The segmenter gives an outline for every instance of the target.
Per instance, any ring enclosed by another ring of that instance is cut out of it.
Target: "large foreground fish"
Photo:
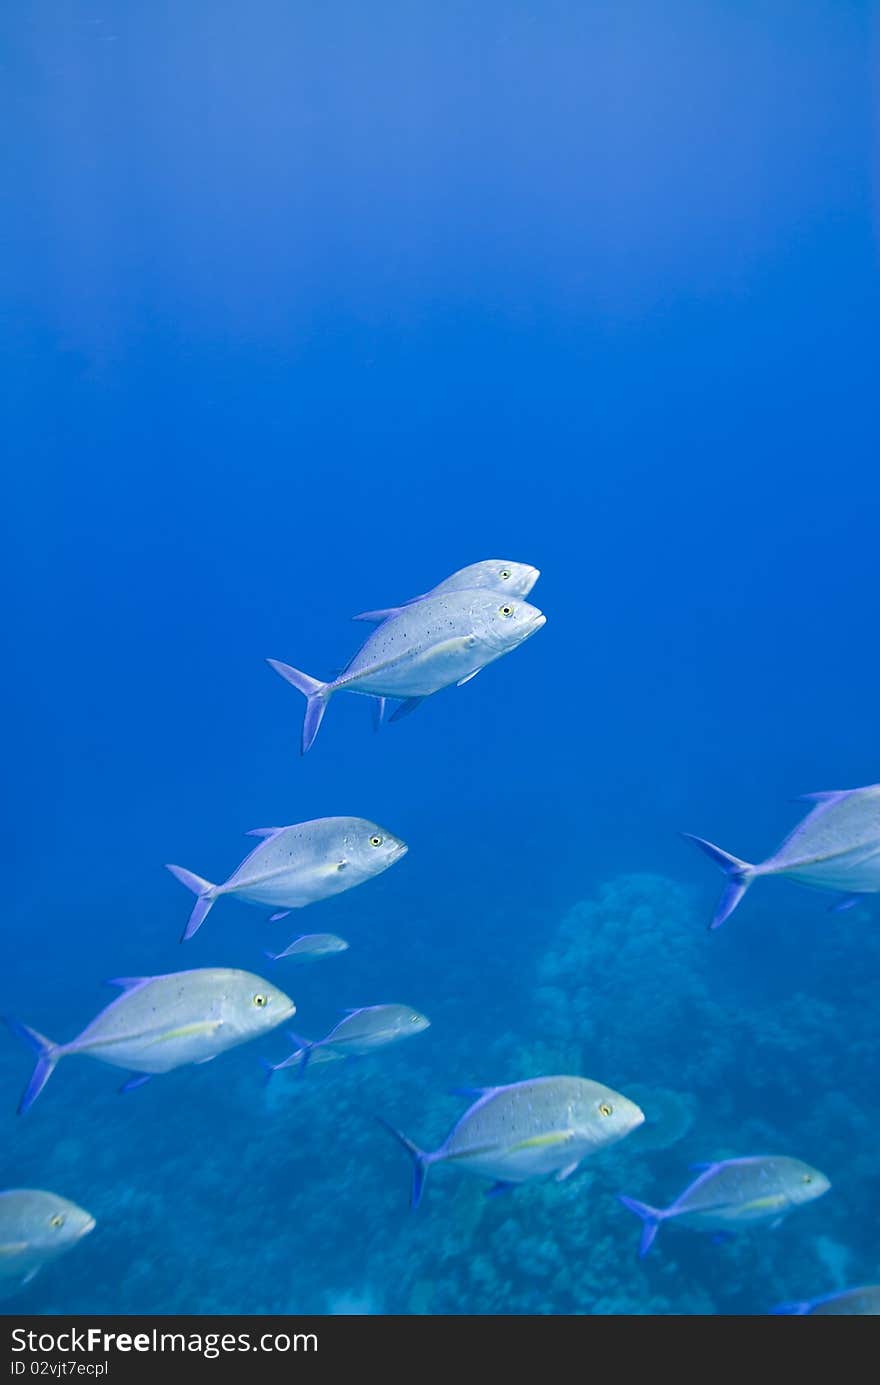
[[[669,1221],[696,1231],[723,1233],[732,1233],[757,1223],[775,1223],[796,1207],[811,1202],[828,1191],[831,1185],[825,1175],[799,1160],[785,1156],[753,1156],[694,1166],[700,1174],[667,1209],[657,1209],[625,1195],[618,1200],[643,1221],[639,1255],[644,1256],[652,1245],[661,1223]]]
[[[215,901],[222,895],[233,895],[249,903],[268,906],[278,910],[270,919],[283,918],[289,911],[341,893],[384,871],[406,854],[407,844],[371,821],[351,817],[330,817],[284,827],[255,829],[246,835],[264,838],[223,884],[214,884],[174,864],[166,867],[179,881],[198,896],[181,940],[187,940],[199,929]]]
[[[445,1162],[493,1182],[492,1192],[553,1175],[558,1182],[570,1176],[586,1156],[625,1137],[645,1120],[640,1109],[624,1096],[592,1080],[568,1076],[550,1076],[493,1088],[459,1090],[478,1099],[464,1114],[436,1152],[423,1151],[393,1126],[380,1121],[410,1154],[414,1165],[411,1206],[418,1207],[429,1167]]]
[[[72,1202],[51,1192],[31,1189],[8,1189],[0,1192],[0,1298],[5,1298],[30,1282],[42,1267],[71,1249],[96,1226],[95,1220],[89,1213]]]
[[[390,719],[395,721],[418,706],[427,696],[454,684],[463,684],[490,663],[516,648],[544,625],[546,618],[541,612],[524,601],[499,597],[497,593],[470,589],[424,599],[390,617],[373,632],[343,672],[330,682],[321,682],[284,663],[271,659],[268,664],[308,698],[302,732],[302,754],[312,746],[330,698],[339,691],[356,692],[380,699],[388,697],[403,700]]]
[[[363,612],[352,618],[357,621],[380,623],[419,601],[451,592],[472,589],[486,589],[502,593],[507,596],[525,597],[529,594],[540,576],[540,570],[529,565],[501,559],[488,559],[469,565],[457,571],[428,591],[403,603],[399,606]]]
[[[135,1074],[122,1090],[141,1085],[151,1077],[184,1065],[205,1063],[225,1051],[272,1029],[293,1016],[296,1006],[283,992],[255,975],[239,970],[212,968],[141,978],[119,978],[109,983],[123,990],[72,1042],[58,1045],[14,1019],[7,1019],[8,1026],[37,1052],[37,1064],[19,1105],[19,1114],[28,1110],[42,1090],[61,1058],[76,1055],[92,1057]]]
[[[869,1285],[840,1291],[809,1300],[782,1304],[772,1310],[772,1314],[805,1315],[880,1315],[880,1285]]]
[[[290,1067],[297,1067],[302,1071],[316,1054],[338,1057],[365,1056],[379,1049],[422,1032],[429,1027],[431,1021],[410,1007],[394,1003],[360,1008],[346,1011],[345,1015],[323,1040],[313,1041],[291,1034],[297,1046],[296,1051],[278,1064],[263,1064],[269,1073]]]
[[[862,896],[880,893],[880,784],[856,789],[823,792],[805,795],[801,801],[814,803],[813,808],[771,857],[760,865],[752,865],[722,850],[710,842],[688,833],[683,834],[720,866],[729,880],[709,928],[716,929],[730,916],[753,881],[764,876],[783,876],[809,886],[837,893],[842,896],[834,908],[843,910],[858,902]]]

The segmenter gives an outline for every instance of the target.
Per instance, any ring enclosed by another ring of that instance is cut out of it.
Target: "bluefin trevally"
[[[692,1166],[699,1174],[669,1207],[661,1210],[621,1194],[622,1204],[642,1219],[643,1225],[639,1253],[640,1257],[648,1253],[662,1222],[671,1221],[697,1231],[732,1233],[757,1223],[776,1223],[796,1207],[813,1201],[828,1191],[831,1185],[824,1174],[800,1160],[786,1156],[763,1155],[739,1158]]]
[[[311,1041],[291,1032],[290,1037],[296,1045],[296,1051],[278,1064],[263,1064],[269,1073],[291,1067],[298,1067],[301,1072],[317,1053],[332,1053],[340,1057],[362,1056],[422,1032],[430,1026],[430,1020],[409,1006],[393,1003],[347,1010],[342,1020],[321,1040]]]
[[[265,1033],[291,1018],[297,1008],[287,995],[261,978],[241,970],[208,968],[151,977],[118,978],[108,983],[121,988],[121,994],[98,1014],[77,1038],[66,1044],[57,1044],[16,1020],[7,1018],[8,1027],[36,1051],[36,1066],[18,1107],[20,1114],[28,1110],[42,1090],[61,1057],[85,1055],[135,1074],[122,1090],[138,1086],[153,1076],[186,1065],[207,1062],[226,1050]]]
[[[31,1281],[41,1268],[73,1248],[80,1240],[94,1229],[96,1223],[92,1215],[74,1203],[52,1192],[34,1189],[9,1189],[0,1191],[0,1298],[5,1298]]]
[[[329,682],[321,682],[284,663],[269,658],[270,666],[307,697],[301,745],[303,755],[312,745],[330,698],[339,691],[350,691],[381,699],[388,697],[402,701],[390,720],[396,720],[412,711],[428,696],[454,684],[462,685],[490,663],[515,649],[544,625],[547,619],[537,608],[515,598],[504,598],[491,591],[467,590],[423,599],[385,621],[371,634],[342,673]]]
[[[290,959],[299,962],[308,962],[341,953],[349,948],[349,944],[338,936],[326,933],[303,935],[295,939],[282,951],[274,953],[268,951],[264,954],[272,960]]]
[[[720,866],[729,880],[709,928],[716,929],[730,916],[753,881],[764,876],[783,876],[812,887],[836,893],[842,896],[834,907],[839,910],[850,907],[862,897],[880,892],[880,783],[856,789],[829,791],[803,795],[801,801],[813,803],[812,809],[785,840],[774,855],[761,864],[752,865],[722,850],[710,842],[688,833],[683,834]]]
[[[492,1193],[517,1184],[554,1175],[558,1183],[572,1174],[585,1157],[619,1140],[641,1125],[644,1119],[641,1110],[626,1097],[597,1082],[574,1076],[549,1076],[497,1087],[459,1090],[461,1094],[477,1097],[436,1152],[424,1151],[386,1121],[380,1121],[408,1152],[414,1163],[411,1206],[418,1207],[429,1167],[445,1162],[493,1182]]]
[[[426,592],[395,607],[366,611],[354,616],[353,620],[379,623],[397,614],[403,609],[425,599],[455,591],[475,589],[486,589],[512,596],[527,597],[540,577],[540,571],[530,565],[502,559],[487,559],[467,566],[457,571]]]
[[[282,827],[253,829],[248,835],[264,838],[224,883],[216,885],[179,866],[168,864],[167,869],[198,897],[181,940],[189,939],[199,929],[214,902],[222,895],[231,895],[250,903],[275,908],[272,921],[283,917],[291,910],[337,895],[377,875],[402,858],[408,848],[401,839],[369,820],[352,817],[330,817]]]
[[[812,1299],[781,1304],[772,1310],[771,1314],[806,1315],[880,1315],[880,1285],[868,1285],[843,1290]]]

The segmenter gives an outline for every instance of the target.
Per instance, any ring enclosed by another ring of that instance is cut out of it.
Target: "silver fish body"
[[[640,1256],[647,1253],[662,1222],[671,1220],[684,1227],[703,1232],[735,1232],[755,1224],[776,1222],[797,1207],[813,1201],[829,1190],[830,1182],[824,1174],[800,1160],[785,1156],[766,1156],[762,1155],[722,1161],[699,1167],[700,1173],[668,1208],[658,1209],[624,1196],[620,1199],[627,1208],[643,1220]]]
[[[408,847],[402,840],[370,820],[353,817],[329,817],[283,827],[256,829],[249,834],[263,838],[223,884],[215,884],[173,864],[166,868],[198,897],[183,935],[184,941],[198,931],[213,904],[223,895],[232,895],[248,903],[280,910],[274,917],[342,893],[383,872],[405,855]]]
[[[782,876],[815,888],[836,893],[842,897],[836,908],[847,908],[861,897],[880,893],[880,784],[855,789],[825,792],[803,796],[814,805],[774,854],[762,863],[754,865],[733,856],[708,841],[688,834],[683,834],[715,861],[726,875],[728,883],[710,926],[716,929],[731,915],[748,887],[757,879],[770,876]]]
[[[143,978],[121,978],[111,984],[121,986],[121,994],[96,1016],[77,1038],[66,1044],[57,1044],[15,1021],[7,1021],[16,1033],[27,1041],[38,1055],[35,1070],[19,1108],[22,1113],[33,1104],[61,1057],[81,1055],[145,1076],[165,1073],[183,1065],[205,1063],[225,1051],[260,1035],[291,1018],[296,1008],[293,1002],[275,986],[250,973],[233,969],[211,968]]]
[[[311,962],[341,953],[349,948],[349,944],[338,936],[331,934],[308,934],[295,938],[282,952],[265,954],[273,960],[288,959],[299,962]]]
[[[33,1279],[42,1267],[70,1250],[95,1228],[95,1219],[82,1208],[55,1193],[33,1189],[10,1189],[0,1191],[0,1299],[16,1292]]]
[[[414,1162],[412,1206],[418,1206],[428,1168],[444,1162],[493,1182],[499,1188],[553,1176],[559,1181],[572,1174],[585,1157],[622,1139],[644,1122],[643,1114],[632,1101],[600,1083],[580,1077],[552,1076],[482,1090],[437,1151],[424,1152],[391,1126],[386,1126],[407,1150]]]
[[[294,1066],[302,1069],[316,1057],[331,1054],[340,1057],[364,1056],[389,1045],[414,1036],[428,1028],[431,1021],[410,1006],[392,1003],[349,1010],[323,1040],[311,1041],[292,1034],[297,1044],[297,1050],[279,1064],[268,1066],[271,1072]]]
[[[783,1304],[772,1311],[776,1314],[831,1316],[858,1315],[873,1316],[880,1315],[880,1285],[868,1285],[843,1290],[810,1300]]]

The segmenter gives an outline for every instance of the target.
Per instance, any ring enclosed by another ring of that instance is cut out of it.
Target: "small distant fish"
[[[81,1054],[134,1073],[122,1090],[129,1090],[148,1081],[150,1077],[184,1065],[205,1063],[223,1052],[268,1031],[291,1018],[297,1007],[282,991],[256,976],[239,970],[210,968],[149,977],[118,978],[108,983],[123,990],[70,1044],[57,1044],[8,1016],[7,1026],[37,1052],[37,1064],[17,1110],[22,1115],[36,1100],[61,1058]]]
[[[352,817],[330,817],[288,826],[254,829],[246,835],[264,838],[223,884],[216,885],[179,866],[170,864],[166,868],[198,897],[181,940],[190,939],[201,926],[215,901],[222,895],[233,895],[247,902],[276,908],[271,921],[285,917],[290,911],[339,894],[379,874],[403,857],[409,849],[403,841],[371,821]]]
[[[832,909],[839,911],[853,906],[865,896],[880,893],[880,783],[857,789],[832,791],[803,795],[801,800],[815,805],[774,854],[762,864],[752,865],[728,853],[706,840],[688,833],[681,834],[702,850],[721,868],[729,880],[709,928],[716,929],[730,916],[753,881],[764,876],[783,876],[815,888],[838,893],[841,897]]]
[[[71,1249],[96,1226],[95,1219],[81,1207],[51,1192],[31,1189],[0,1190],[0,1298],[8,1297],[30,1282],[44,1266]]]
[[[269,1073],[294,1066],[303,1071],[314,1055],[330,1052],[340,1057],[363,1056],[383,1047],[423,1032],[431,1024],[428,1019],[410,1007],[398,1004],[385,1004],[346,1011],[345,1016],[323,1040],[311,1041],[293,1033],[289,1035],[297,1046],[296,1051],[278,1065],[264,1064]]]
[[[807,1315],[880,1315],[880,1285],[869,1285],[840,1291],[810,1300],[781,1304],[772,1310],[772,1314]]]
[[[721,1233],[733,1233],[756,1223],[779,1221],[797,1206],[808,1203],[825,1194],[831,1186],[825,1175],[799,1160],[784,1156],[753,1156],[693,1166],[700,1174],[667,1209],[658,1209],[626,1196],[620,1196],[621,1203],[643,1221],[639,1256],[647,1254],[662,1222],[672,1220],[689,1229]]]
[[[553,1175],[558,1183],[572,1175],[585,1157],[621,1139],[640,1126],[644,1119],[641,1110],[624,1096],[592,1080],[568,1076],[550,1076],[498,1087],[458,1089],[460,1094],[477,1097],[436,1152],[424,1151],[380,1117],[381,1122],[408,1152],[414,1164],[411,1207],[419,1206],[427,1173],[433,1164],[448,1163],[493,1182],[492,1194],[516,1185]]]
[[[290,959],[306,962],[316,960],[348,950],[349,944],[334,934],[309,934],[299,937],[290,943],[283,951],[276,953],[266,952],[266,956],[273,960]]]
[[[386,620],[371,634],[342,673],[329,682],[321,682],[280,661],[269,659],[270,667],[307,697],[300,750],[305,754],[314,741],[330,698],[339,691],[358,692],[379,700],[394,698],[401,702],[389,720],[395,721],[415,710],[426,697],[454,684],[463,685],[489,664],[513,650],[546,624],[546,617],[534,607],[519,599],[502,597],[495,592],[472,589],[424,598]]]
[[[443,595],[450,592],[473,589],[486,589],[504,593],[509,596],[525,597],[529,594],[540,576],[540,570],[529,565],[501,559],[488,559],[469,565],[457,571],[428,591],[395,607],[363,612],[352,618],[357,621],[380,623],[397,614],[406,607],[433,596]]]

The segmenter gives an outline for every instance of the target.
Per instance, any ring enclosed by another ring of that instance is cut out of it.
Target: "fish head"
[[[826,1175],[817,1169],[797,1159],[786,1159],[786,1189],[792,1205],[800,1205],[808,1203],[822,1196],[830,1190],[831,1184]]]
[[[241,1037],[250,1037],[270,1030],[292,1018],[296,1011],[295,1003],[276,986],[260,977],[246,972],[232,972],[225,988],[223,1011],[224,1032]]]
[[[496,655],[510,651],[537,632],[546,622],[546,618],[540,610],[520,598],[501,596],[497,593],[486,592],[476,595],[472,607],[474,632]]]
[[[534,586],[540,576],[540,570],[527,564],[501,559],[491,559],[482,561],[462,570],[456,577],[462,579],[462,583],[475,588],[484,588],[501,593],[506,596],[526,597]]]
[[[32,1206],[32,1223],[28,1229],[27,1241],[32,1248],[47,1256],[62,1253],[73,1246],[94,1229],[96,1224],[94,1217],[76,1204],[53,1193],[39,1193],[34,1195]]]
[[[575,1113],[576,1123],[581,1124],[590,1131],[592,1140],[599,1144],[608,1144],[623,1138],[645,1123],[644,1113],[636,1103],[620,1093],[596,1083],[589,1083],[590,1091],[585,1093],[580,1110]]]
[[[360,819],[354,819],[346,835],[343,861],[339,868],[343,870],[352,866],[365,877],[376,875],[400,860],[408,850],[407,844],[392,833],[375,823]]]
[[[423,1031],[430,1027],[430,1020],[420,1013],[407,1007],[402,1007],[402,1014],[400,1020],[400,1031],[402,1036],[414,1035]]]

